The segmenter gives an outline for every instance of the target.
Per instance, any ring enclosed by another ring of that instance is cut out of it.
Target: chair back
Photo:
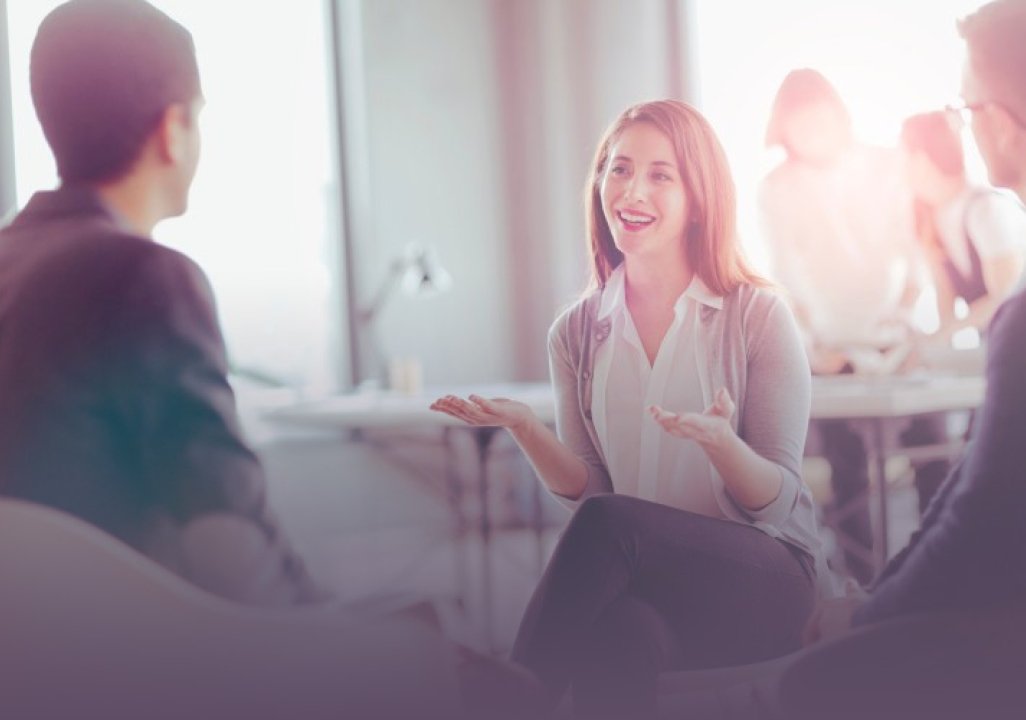
[[[353,617],[338,606],[279,609],[253,608],[230,602],[199,589],[94,526],[61,511],[18,500],[0,499],[0,718],[208,718],[220,720],[275,718],[447,718],[457,716],[457,695],[452,654],[436,630],[415,617],[372,619]]]

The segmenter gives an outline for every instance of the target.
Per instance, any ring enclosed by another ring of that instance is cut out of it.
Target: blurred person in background
[[[976,415],[974,431],[963,457],[942,485],[908,546],[891,560],[865,598],[833,601],[819,606],[806,636],[811,640],[832,640],[813,646],[789,666],[776,688],[774,717],[802,720],[817,718],[934,718],[940,720],[982,716],[995,720],[1022,716],[1022,670],[1026,637],[1026,569],[1021,552],[1026,545],[1026,483],[1022,482],[1026,453],[1026,292],[1020,285],[993,312],[986,336],[986,396]],[[993,186],[1009,189],[1026,202],[1026,37],[1026,0],[994,0],[958,23],[967,48],[960,110],[966,114]]]
[[[849,111],[834,86],[817,70],[805,68],[789,72],[776,93],[766,134],[766,146],[782,148],[786,157],[761,182],[759,198],[762,229],[769,251],[773,275],[786,289],[803,332],[813,374],[825,375],[894,372],[902,362],[912,337],[912,310],[928,276],[916,246],[911,198],[902,170],[901,154],[895,149],[867,145],[855,138]],[[830,464],[834,519],[848,572],[863,584],[873,578],[872,535],[867,502],[868,466],[863,440],[846,421],[818,422],[823,454]],[[933,418],[915,420],[902,437],[904,444],[931,444],[942,441],[945,429]],[[947,473],[947,461],[939,460],[916,466],[916,486],[935,488]]]
[[[914,196],[916,234],[929,265],[937,293],[939,328],[933,337],[941,348],[950,348],[954,333],[969,327],[984,332],[998,306],[1008,297],[1020,280],[1026,255],[1026,214],[1021,203],[1014,196],[985,185],[973,183],[967,177],[960,131],[963,123],[961,116],[951,111],[936,111],[912,116],[903,123],[901,137],[908,181]],[[963,317],[956,315],[956,302],[960,298],[968,308]]]
[[[986,346],[986,391],[969,444],[926,512],[920,529],[890,562],[868,592],[821,602],[806,630],[807,649],[759,670],[761,677],[755,679],[742,668],[700,703],[693,693],[689,714],[679,710],[674,717],[764,720],[964,719],[1017,720],[1023,715],[1022,671],[1026,644],[1026,523],[1022,522],[1026,504],[1026,375],[1026,290],[1018,286],[991,317]],[[1009,189],[1026,202],[1026,31],[1026,0],[994,0],[959,23],[967,48],[960,110],[970,115],[970,125],[993,186]]]
[[[575,510],[522,619],[510,660],[540,682],[546,698],[537,714],[555,705],[568,687],[573,687],[576,712],[587,718],[648,718],[655,712],[656,677],[665,670],[721,666],[769,658],[794,650],[814,599],[834,589],[821,551],[811,494],[801,476],[802,451],[808,426],[810,375],[797,327],[785,302],[748,268],[737,243],[735,190],[724,153],[709,123],[692,107],[676,101],[656,101],[627,108],[601,138],[585,189],[593,288],[554,321],[549,337],[550,366],[556,398],[557,432],[553,433],[524,404],[501,399],[442,397],[432,407],[474,425],[507,427],[547,487]]]

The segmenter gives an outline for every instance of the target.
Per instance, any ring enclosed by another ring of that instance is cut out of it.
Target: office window
[[[338,361],[342,321],[336,294],[338,270],[337,190],[331,116],[333,112],[325,2],[270,3],[239,0],[151,0],[154,4],[188,27],[194,35],[207,103],[202,115],[203,153],[187,216],[162,223],[155,232],[157,240],[190,255],[207,271],[216,293],[230,357],[235,368],[310,389],[333,387],[344,372]],[[8,0],[18,204],[23,205],[34,190],[56,185],[55,169],[32,110],[28,79],[29,50],[39,21],[60,2],[56,0]]]

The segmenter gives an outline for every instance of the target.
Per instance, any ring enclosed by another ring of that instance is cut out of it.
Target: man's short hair
[[[1026,0],[996,0],[985,5],[959,23],[959,30],[967,45],[970,63],[975,75],[992,96],[983,99],[992,100],[1005,106],[1018,118],[1026,118]]]
[[[64,183],[101,182],[116,179],[128,171],[169,105],[194,101],[201,93],[193,41],[190,32],[144,0],[72,0],[50,12],[40,26],[31,51],[30,71],[32,98],[43,132],[55,156],[58,173]]]

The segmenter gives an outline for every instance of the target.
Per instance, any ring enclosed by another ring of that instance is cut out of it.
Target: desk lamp
[[[375,321],[399,288],[408,296],[422,298],[434,296],[448,290],[452,283],[452,278],[438,260],[433,248],[416,243],[410,243],[390,264],[387,273],[376,290],[370,303],[358,313],[358,320],[361,331],[368,341],[374,368],[374,376],[363,383],[372,386],[380,386],[387,377],[387,364],[374,328]]]

